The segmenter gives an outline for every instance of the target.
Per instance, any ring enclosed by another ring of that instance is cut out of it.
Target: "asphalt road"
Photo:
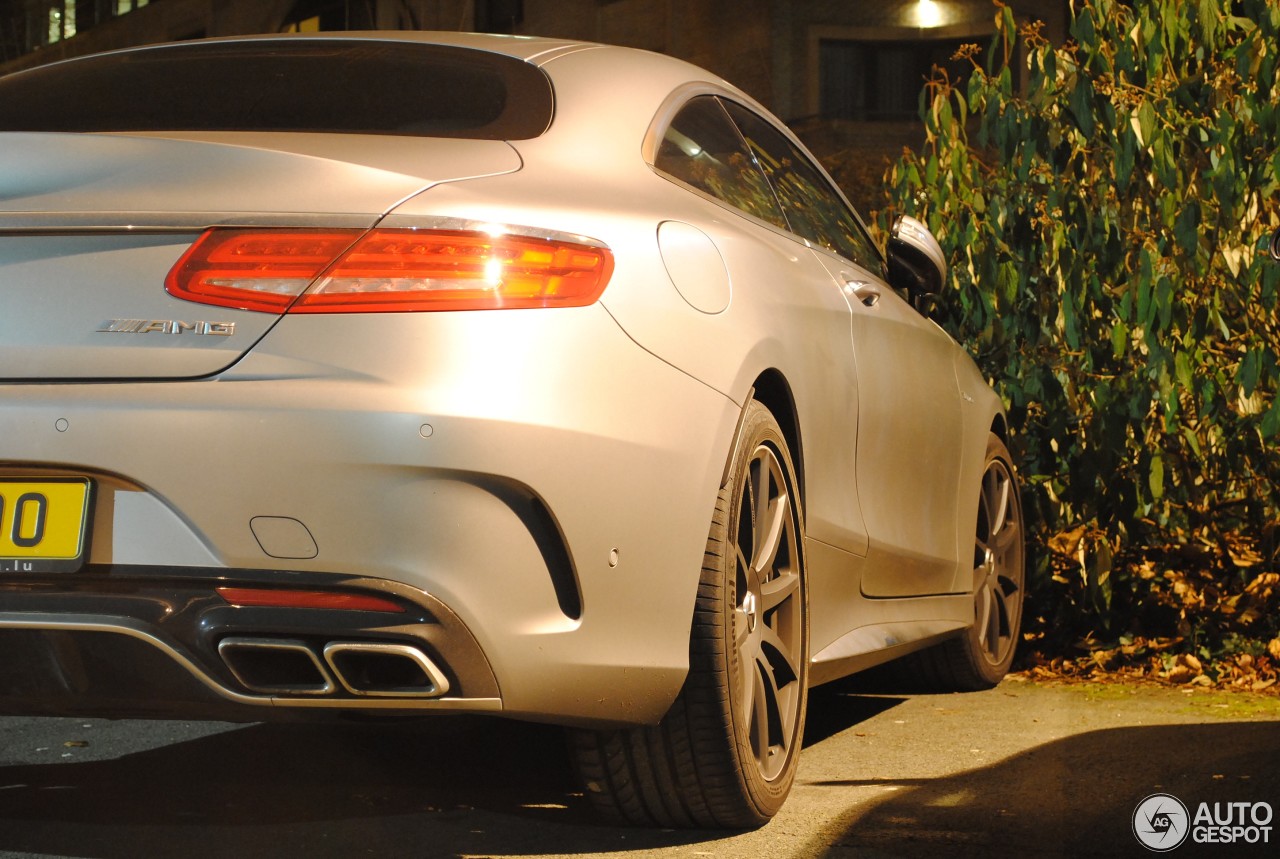
[[[822,689],[815,693],[799,779],[788,805],[770,825],[753,832],[650,831],[599,826],[577,789],[557,730],[492,720],[449,719],[375,726],[312,726],[126,722],[74,719],[0,719],[0,856],[114,857],[473,857],[772,857],[1149,856],[1130,829],[1134,810],[1145,797],[1162,791],[1182,800],[1194,816],[1199,803],[1265,803],[1280,810],[1280,699],[1151,688],[1043,685],[1013,678],[989,693],[898,697]],[[1266,845],[1184,843],[1171,856],[1280,856],[1280,818]]]

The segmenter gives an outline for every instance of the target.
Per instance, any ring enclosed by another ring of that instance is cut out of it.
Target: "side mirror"
[[[889,282],[893,287],[904,290],[913,298],[940,293],[946,274],[946,261],[941,247],[925,225],[913,217],[902,215],[895,220],[886,249],[889,267]]]
[[[1272,236],[1270,244],[1270,254],[1273,260],[1280,261],[1280,229],[1278,229]]]

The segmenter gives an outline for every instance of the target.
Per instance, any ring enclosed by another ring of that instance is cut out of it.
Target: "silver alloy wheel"
[[[975,627],[979,652],[992,665],[1002,665],[1007,661],[1015,645],[1021,610],[1024,572],[1023,555],[1023,528],[1017,484],[1006,461],[998,456],[988,462],[981,486],[975,544],[974,591],[975,607]]]
[[[784,468],[772,446],[759,443],[752,455],[739,496],[735,553],[736,601],[732,631],[741,675],[732,687],[736,714],[743,722],[760,775],[769,782],[783,771],[793,746],[801,741],[796,727],[802,708],[801,670],[804,648],[798,522]]]

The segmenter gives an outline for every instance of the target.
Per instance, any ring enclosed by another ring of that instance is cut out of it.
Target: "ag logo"
[[[1186,840],[1190,829],[1190,819],[1186,806],[1173,795],[1159,793],[1146,797],[1135,809],[1132,820],[1132,826],[1135,836],[1144,847],[1157,852],[1165,852],[1175,849]]]

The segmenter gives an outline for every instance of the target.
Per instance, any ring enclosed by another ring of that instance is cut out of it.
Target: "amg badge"
[[[99,333],[147,334],[151,333],[172,334],[186,334],[220,336],[231,336],[234,332],[235,322],[216,322],[200,321],[190,322],[175,320],[115,319],[105,321],[96,331]]]

